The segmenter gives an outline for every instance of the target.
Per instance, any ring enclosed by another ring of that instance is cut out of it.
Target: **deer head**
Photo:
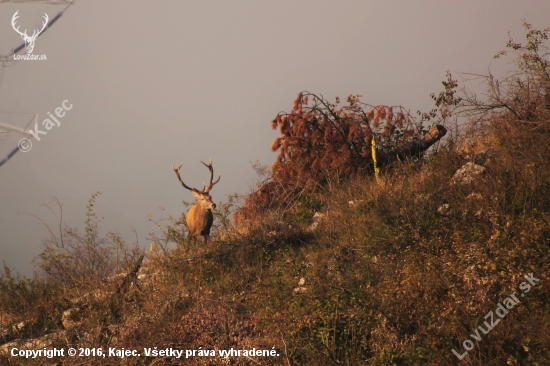
[[[189,231],[189,237],[204,236],[205,238],[205,244],[209,235],[213,220],[213,216],[211,210],[217,208],[209,193],[215,184],[218,183],[221,177],[221,173],[216,181],[213,181],[213,173],[212,160],[211,158],[208,165],[202,161],[200,162],[210,170],[210,182],[208,186],[203,184],[203,189],[199,191],[198,189],[187,186],[181,178],[180,173],[181,164],[176,170],[172,164],[172,168],[183,187],[189,190],[197,198],[197,202],[189,211],[187,215],[186,220]]]
[[[44,20],[43,25],[41,30],[34,30],[32,36],[28,36],[26,32],[27,30],[23,32],[19,31],[19,27],[16,28],[16,20],[19,16],[18,15],[18,11],[12,16],[12,21],[11,23],[13,28],[16,32],[20,34],[25,43],[26,47],[27,53],[32,53],[35,43],[35,41],[42,32],[46,27],[49,19],[47,14],[44,15]]]

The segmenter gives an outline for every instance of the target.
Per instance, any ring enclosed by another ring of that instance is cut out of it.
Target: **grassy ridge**
[[[329,180],[320,190],[304,195],[286,210],[260,213],[245,226],[233,227],[227,219],[233,201],[220,206],[220,225],[209,246],[187,241],[182,218],[168,218],[168,223],[158,223],[161,235],[152,238],[153,244],[136,277],[114,276],[133,271],[141,253],[114,234],[99,237],[91,198],[84,235],[73,229],[63,229],[46,241],[46,249],[41,258],[42,275],[32,280],[13,276],[7,267],[0,279],[0,343],[39,339],[50,347],[112,347],[141,350],[145,347],[188,349],[276,349],[280,356],[260,358],[219,358],[195,357],[184,361],[191,365],[232,364],[301,365],[547,365],[550,358],[550,161],[550,67],[539,54],[546,32],[537,33],[528,27],[528,45],[509,44],[518,54],[518,78],[506,84],[489,84],[489,99],[482,104],[466,95],[459,101],[453,94],[444,104],[446,114],[467,115],[470,128],[421,161],[402,161],[380,172],[379,176],[358,176]],[[104,358],[53,359],[70,364],[93,362],[97,364],[178,364],[174,357],[156,358],[143,356],[125,359]],[[520,300],[487,335],[479,330],[490,311],[494,312],[514,291]],[[452,182],[456,171],[469,162],[477,162],[485,171],[466,182]],[[44,364],[44,359],[24,360],[0,351],[0,364]],[[540,280],[528,293],[519,288],[529,273]],[[461,362],[451,349],[463,356],[465,339],[473,345]],[[316,212],[324,214],[312,228]]]

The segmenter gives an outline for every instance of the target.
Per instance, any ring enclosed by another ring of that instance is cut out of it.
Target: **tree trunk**
[[[399,148],[387,154],[377,153],[377,164],[379,168],[398,160],[404,160],[411,157],[419,157],[434,144],[446,135],[447,130],[442,125],[436,125],[430,129],[423,139],[410,142],[407,146]]]

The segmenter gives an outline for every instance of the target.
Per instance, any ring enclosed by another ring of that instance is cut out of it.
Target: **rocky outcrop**
[[[451,184],[469,184],[475,180],[486,172],[486,168],[480,165],[478,165],[472,162],[469,162],[457,170],[451,180]]]

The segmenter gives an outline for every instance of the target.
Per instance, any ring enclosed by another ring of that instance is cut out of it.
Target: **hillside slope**
[[[459,98],[452,83],[436,100],[440,118],[461,117],[469,122],[460,134],[456,134],[423,159],[399,161],[376,174],[361,174],[330,178],[318,189],[304,193],[283,209],[259,212],[236,228],[228,219],[232,201],[220,206],[218,230],[207,247],[187,240],[182,218],[168,218],[168,223],[158,223],[162,235],[153,238],[149,253],[142,253],[113,234],[100,238],[93,207],[97,194],[91,197],[85,232],[64,228],[45,241],[46,249],[40,258],[41,276],[31,280],[12,275],[7,267],[0,280],[0,363],[6,365],[79,364],[304,365],[550,365],[550,176],[550,69],[544,49],[546,31],[533,31],[527,24],[527,45],[509,43],[510,50],[517,53],[518,72],[501,84],[488,77],[488,96],[485,102],[465,93]],[[96,355],[26,359],[9,355],[13,349],[94,348]],[[120,357],[108,354],[109,348],[139,351],[140,356]],[[152,354],[154,350],[183,350],[183,354]],[[220,353],[230,350],[242,350],[240,355]],[[97,356],[98,348],[108,357]]]

